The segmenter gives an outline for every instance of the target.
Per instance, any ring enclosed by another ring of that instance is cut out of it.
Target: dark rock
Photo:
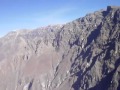
[[[88,14],[84,17],[75,20],[66,24],[62,25],[49,26],[40,28],[33,30],[26,30],[14,31],[1,38],[0,39],[0,90],[120,90],[120,7],[112,6],[108,6],[106,10],[102,10],[94,12],[95,13]]]

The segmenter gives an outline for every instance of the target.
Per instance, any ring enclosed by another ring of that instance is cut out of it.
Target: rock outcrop
[[[57,25],[44,27],[33,30],[26,30],[14,31],[9,33],[5,36],[0,39],[0,90],[120,90],[120,7],[108,6],[107,10],[103,10],[97,11],[93,13],[87,14],[85,17],[77,19],[71,22],[67,23],[63,25]]]

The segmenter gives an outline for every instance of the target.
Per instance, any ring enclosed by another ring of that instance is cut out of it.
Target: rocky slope
[[[40,28],[33,30],[26,30],[14,31],[7,34],[7,35],[0,39],[0,90],[120,90],[120,7],[116,7],[108,6],[106,10],[102,10],[89,14],[82,18],[80,18],[66,24],[62,25],[49,26]]]

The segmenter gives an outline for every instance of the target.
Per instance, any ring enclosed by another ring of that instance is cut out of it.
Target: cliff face
[[[82,18],[77,19],[71,22],[64,25],[58,25],[39,28],[35,30],[24,30],[11,32],[7,34],[7,35],[0,39],[0,90],[120,90],[120,7],[114,7],[108,6],[106,10],[97,11],[93,13],[89,14]]]

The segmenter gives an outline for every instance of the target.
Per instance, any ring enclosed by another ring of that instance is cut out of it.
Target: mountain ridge
[[[0,69],[0,89],[3,90],[9,89],[10,90],[119,90],[120,88],[120,29],[120,6],[108,6],[106,10],[102,10],[91,13],[86,15],[85,17],[79,18],[71,22],[62,25],[58,25],[39,28],[31,31],[25,30],[13,32],[10,33],[0,39]]]

